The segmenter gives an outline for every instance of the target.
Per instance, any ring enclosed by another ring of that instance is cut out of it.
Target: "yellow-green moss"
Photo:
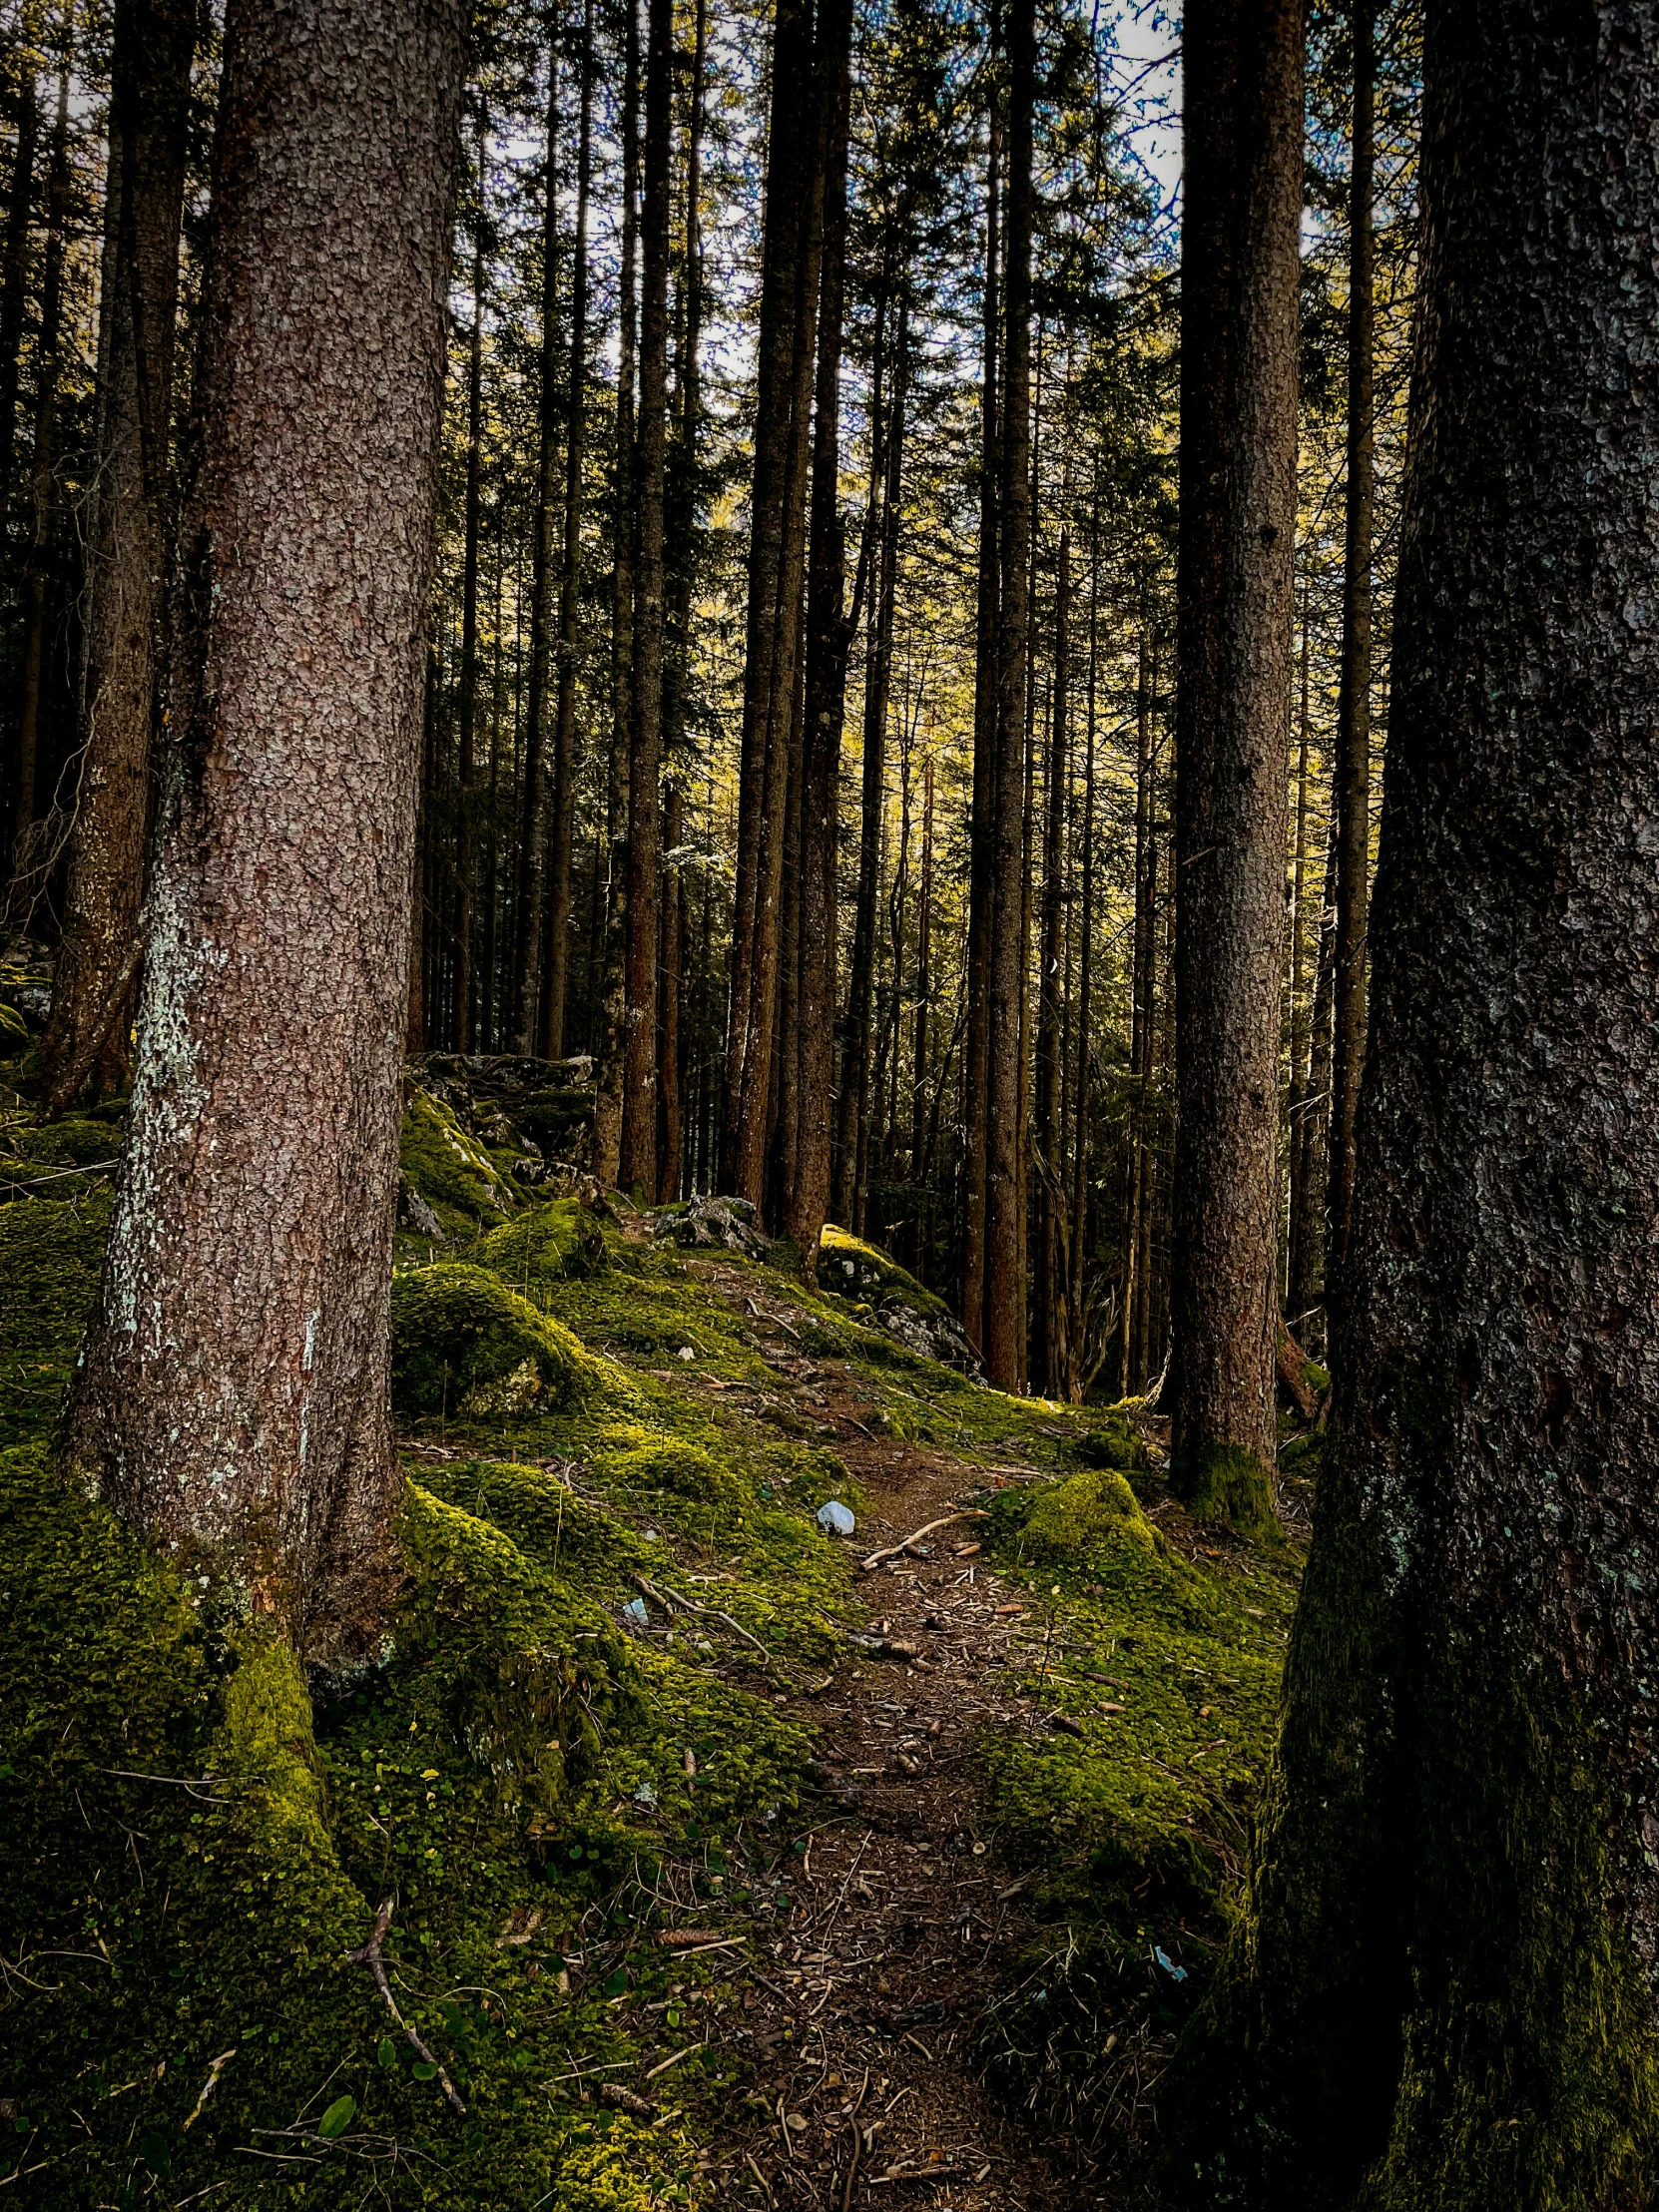
[[[416,1086],[406,1091],[399,1155],[404,1175],[436,1214],[446,1237],[469,1242],[484,1231],[501,1226],[518,1208],[519,1195],[484,1148],[463,1129],[452,1109]]]
[[[56,1420],[64,1388],[96,1290],[110,1214],[107,1188],[77,1200],[29,1198],[0,1206],[0,1444],[45,1437]]]
[[[391,1299],[392,1359],[391,1384],[394,1409],[413,1416],[452,1410],[458,1415],[485,1418],[556,1408],[609,1388],[627,1393],[627,1382],[604,1362],[592,1356],[566,1328],[538,1311],[487,1269],[460,1263],[441,1263],[400,1273],[393,1281]]]
[[[1175,1455],[1171,1470],[1171,1484],[1195,1520],[1224,1523],[1245,1535],[1261,1539],[1275,1535],[1279,1526],[1273,1500],[1271,1475],[1256,1453],[1242,1446],[1213,1443]]]

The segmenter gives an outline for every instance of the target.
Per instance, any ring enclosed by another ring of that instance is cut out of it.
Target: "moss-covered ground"
[[[849,1552],[815,1521],[826,1498],[865,1504],[836,1445],[849,1431],[950,1453],[988,1511],[984,1558],[1027,1608],[1009,1690],[1041,1725],[986,1735],[979,1757],[982,1825],[1031,1896],[1027,1955],[980,2037],[984,2062],[1012,2102],[1083,2150],[1111,2131],[1133,2050],[1141,2096],[1224,1936],[1274,1708],[1296,1556],[1195,1535],[1123,1415],[1000,1396],[882,1326],[883,1304],[927,1315],[926,1295],[883,1260],[878,1283],[806,1291],[787,1253],[701,1265],[627,1213],[539,1195],[442,1101],[414,1092],[405,1123],[405,1177],[440,1225],[400,1229],[394,1291],[394,1402],[406,1475],[399,1533],[407,1572],[377,1665],[350,1679],[306,1683],[285,1653],[217,1618],[50,1463],[49,1440],[100,1261],[115,1124],[108,1113],[40,1131],[19,1111],[0,1136],[0,2181],[38,2205],[470,2205],[606,2212],[739,2201],[714,2151],[747,2084],[738,1945],[667,1948],[658,1937],[773,1902],[816,1817],[810,1694],[863,1617]],[[359,1951],[389,1899],[383,1962],[404,2033]],[[786,1374],[793,1355],[839,1389],[838,1411]]]

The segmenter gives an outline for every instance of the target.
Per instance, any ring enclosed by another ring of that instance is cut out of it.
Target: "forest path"
[[[983,1564],[972,1517],[933,1530],[925,1558],[903,1553],[853,1577],[875,1649],[851,1645],[826,1681],[785,1708],[819,1737],[818,1779],[829,1803],[809,1838],[791,1914],[757,1929],[740,2036],[757,2088],[734,2108],[709,2155],[726,2200],[851,2212],[853,2207],[927,2205],[939,2212],[1033,2212],[1072,2198],[1027,2133],[987,2093],[972,2071],[970,2045],[992,1989],[1028,1930],[1018,1907],[1023,1884],[998,1867],[984,1830],[974,1747],[988,1732],[1044,1726],[1042,1713],[1010,1694],[1005,1666],[1008,1643],[1026,1618],[1026,1602]],[[853,1548],[859,1560],[966,1506],[996,1472],[930,1447],[871,1435],[856,1377],[798,1352],[784,1301],[756,1299],[753,1279],[713,1261],[692,1268],[720,1294],[743,1301],[779,1384],[831,1429],[821,1440],[840,1457],[863,1495]],[[1037,1470],[1008,1466],[1014,1480]]]

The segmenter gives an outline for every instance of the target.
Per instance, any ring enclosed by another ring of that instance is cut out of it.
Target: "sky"
[[[1166,216],[1177,216],[1181,167],[1179,18],[1165,0],[1125,0],[1117,15],[1113,75],[1126,107],[1126,132],[1141,162],[1157,184]]]

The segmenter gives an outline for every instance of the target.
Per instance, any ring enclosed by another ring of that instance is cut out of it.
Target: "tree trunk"
[[[98,467],[88,533],[87,645],[80,730],[81,766],[51,1016],[43,1053],[49,1106],[66,1105],[96,1066],[110,1088],[126,1076],[130,991],[113,989],[137,935],[149,818],[150,756],[157,708],[169,518],[172,382],[191,76],[198,16],[197,0],[123,0],[115,15],[99,355]]]
[[[684,1130],[681,1077],[681,1028],[685,938],[684,870],[678,860],[664,873],[662,886],[658,1039],[659,1148],[657,1197],[660,1203],[673,1203],[681,1193]],[[667,852],[676,853],[684,842],[684,801],[677,781],[665,785],[663,832]]]
[[[71,1405],[66,1449],[129,1522],[320,1660],[378,1650],[377,1608],[391,1584],[390,1525],[399,1485],[388,1424],[388,1299],[420,707],[465,10],[458,0],[314,0],[304,7],[232,0],[226,25],[201,365],[194,401],[199,461],[182,533],[182,589],[134,1094],[102,1284]]]
[[[542,1055],[556,1058],[568,1049],[572,882],[576,804],[576,701],[580,611],[582,494],[585,453],[589,283],[588,229],[592,158],[592,0],[584,6],[568,385],[557,701],[545,867],[547,951],[541,1030]]]
[[[1216,0],[1187,16],[1188,204],[1183,339],[1177,900],[1177,1144],[1172,1295],[1172,1482],[1194,1513],[1261,1527],[1272,1520],[1271,1469],[1276,1455],[1277,1136],[1286,833],[1286,776],[1296,508],[1296,422],[1305,20],[1301,0],[1268,0],[1235,16],[1229,0]]]
[[[999,453],[1000,580],[990,867],[989,1008],[987,1076],[987,1177],[983,1343],[987,1377],[1000,1387],[1017,1389],[1025,1352],[1025,1288],[1020,1269],[1020,1159],[1018,1139],[1023,1072],[1021,1034],[1025,932],[1023,816],[1031,526],[1030,448],[1030,261],[1033,206],[1032,155],[1035,55],[1034,0],[1011,0],[1009,12],[1008,169],[1004,357]]]
[[[543,986],[544,874],[549,793],[546,735],[552,668],[554,545],[558,452],[556,270],[558,215],[556,148],[560,98],[558,60],[549,47],[541,242],[541,321],[537,390],[537,467],[531,515],[531,620],[521,808],[515,875],[514,974],[511,1026],[515,1050],[524,1055],[536,1051]]]
[[[858,612],[856,592],[850,617],[843,613],[844,537],[839,504],[839,376],[844,308],[847,216],[846,185],[850,93],[851,0],[826,0],[821,21],[822,74],[828,108],[813,469],[802,776],[802,903],[798,1043],[799,1124],[796,1161],[784,1226],[797,1241],[808,1280],[813,1278],[830,1196],[836,970],[839,779],[847,665]]]
[[[1301,1134],[1293,1149],[1297,1169],[1291,1197],[1291,1263],[1286,1307],[1300,1342],[1315,1352],[1323,1346],[1325,1335],[1325,1212],[1328,1190],[1328,1134],[1331,1109],[1336,922],[1334,903],[1336,815],[1333,810],[1329,820],[1322,895],[1321,920],[1310,1022],[1308,1075],[1299,1104]]]
[[[1659,635],[1637,614],[1659,595],[1659,451],[1652,434],[1651,333],[1659,314],[1659,18],[1649,0],[1569,16],[1542,1],[1440,3],[1426,17],[1421,185],[1424,249],[1373,947],[1372,1014],[1346,1286],[1338,1307],[1336,1399],[1314,1541],[1289,1660],[1277,1779],[1226,2013],[1226,2046],[1252,2064],[1218,2081],[1219,2050],[1194,2050],[1193,2082],[1207,2091],[1229,2178],[1263,2204],[1611,2207],[1649,2203],[1659,2144],[1653,1984],[1659,1946],[1652,1687],[1659,1658],[1648,1581],[1659,1525],[1652,1473],[1659,1134],[1652,972]]]
[[[1374,526],[1374,185],[1375,27],[1373,0],[1357,0],[1353,9],[1354,113],[1350,202],[1351,234],[1347,487],[1343,644],[1335,770],[1335,803],[1338,817],[1335,979],[1335,1045],[1330,1143],[1326,1283],[1327,1308],[1340,1301],[1355,1168],[1355,1118],[1365,1046],[1367,941],[1370,852],[1370,696],[1372,673],[1372,545]]]
[[[466,457],[463,528],[462,616],[457,727],[457,804],[452,1050],[465,1054],[473,1048],[473,921],[476,828],[474,794],[478,674],[478,583],[481,491],[483,291],[487,181],[487,120],[480,114],[478,125],[477,168],[478,205],[475,219],[472,272],[472,317],[468,361]]]
[[[909,1172],[914,1220],[911,1255],[912,1271],[921,1279],[925,1278],[924,1192],[923,1187],[928,1091],[929,1018],[933,983],[931,952],[933,890],[934,763],[930,757],[924,765],[921,856],[917,906],[916,962],[911,1085],[911,1127]]]
[[[1292,1302],[1291,1286],[1298,1274],[1296,1199],[1300,1184],[1307,1119],[1308,1065],[1312,1023],[1307,988],[1307,917],[1310,722],[1310,628],[1307,585],[1303,590],[1298,748],[1295,779],[1296,801],[1291,892],[1289,993],[1290,999],[1289,1071],[1286,1118],[1289,1199],[1287,1213],[1285,1310],[1292,1330],[1301,1331],[1301,1309]]]
[[[1064,1391],[1061,1307],[1064,1290],[1062,1214],[1065,1186],[1060,1120],[1063,1083],[1062,986],[1063,867],[1068,734],[1067,705],[1070,597],[1070,543],[1062,528],[1056,589],[1054,665],[1044,809],[1043,888],[1039,951],[1038,1013],[1035,1046],[1034,1140],[1036,1156],[1036,1222],[1031,1274],[1036,1306],[1032,1367],[1045,1396],[1056,1397]]]
[[[638,529],[632,664],[626,1024],[620,1178],[624,1189],[654,1196],[658,1182],[657,975],[661,859],[660,769],[664,642],[664,517],[668,380],[668,293],[673,0],[649,0],[646,90],[639,406],[635,459]]]
[[[35,49],[38,36],[38,6],[26,5],[20,29],[17,133],[15,141],[3,258],[0,262],[0,514],[9,509],[14,489],[16,419],[27,296],[35,162],[39,123],[35,69]]]
[[[1094,898],[1095,894],[1094,854],[1095,758],[1099,629],[1099,501],[1097,481],[1091,532],[1090,624],[1081,862],[1076,1091],[1074,1110],[1074,1160],[1068,1296],[1070,1362],[1067,1394],[1074,1402],[1082,1399],[1087,1381],[1085,1365],[1085,1264],[1089,1199]],[[1126,1304],[1119,1318],[1126,1343],[1129,1323]]]
[[[1140,1266],[1142,1215],[1151,1198],[1146,1178],[1148,1080],[1152,1038],[1152,1003],[1156,852],[1152,819],[1150,612],[1144,608],[1137,669],[1137,747],[1131,992],[1130,1089],[1122,1268],[1120,1389],[1125,1396],[1140,1383],[1133,1357],[1137,1321],[1150,1289]]]
[[[612,737],[608,760],[607,807],[608,872],[595,1039],[597,1074],[593,1143],[594,1173],[603,1186],[615,1183],[619,1172],[622,1138],[625,1037],[628,860],[626,838],[629,826],[635,537],[635,377],[636,373],[640,67],[637,0],[625,0],[626,17],[622,127],[623,177],[622,252],[616,427],[612,665]]]
[[[975,1351],[983,1353],[990,1024],[990,950],[993,914],[992,844],[1000,577],[998,508],[999,444],[997,369],[1000,334],[1000,110],[993,76],[989,101],[981,368],[979,522],[975,646],[973,769],[969,827],[969,917],[965,952],[966,996],[961,1233],[961,1311],[964,1331]],[[999,0],[990,0],[989,53],[994,71],[1000,18]]]
[[[40,712],[45,650],[46,600],[54,505],[58,397],[62,363],[63,276],[69,217],[68,107],[69,65],[67,53],[60,68],[48,201],[48,227],[44,259],[37,359],[30,541],[25,561],[23,643],[15,781],[12,862],[16,872],[31,868],[30,834],[35,817]]]

